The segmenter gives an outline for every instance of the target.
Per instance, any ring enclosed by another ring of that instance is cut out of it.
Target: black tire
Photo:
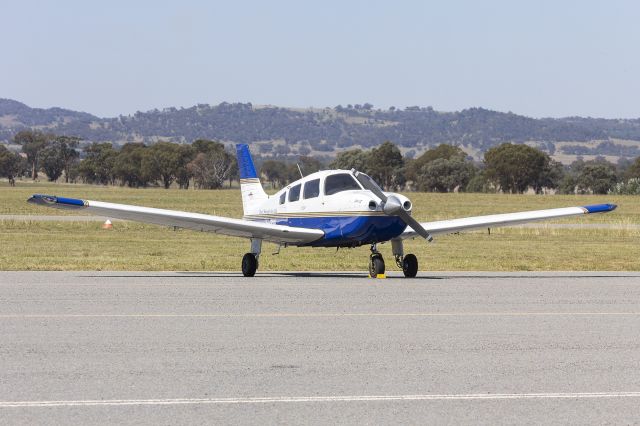
[[[382,255],[378,254],[373,254],[370,259],[369,270],[369,274],[371,278],[376,278],[380,274],[384,274],[385,270],[385,264]]]
[[[253,277],[257,270],[258,266],[258,262],[256,256],[252,253],[246,253],[242,259],[242,272],[245,277]]]
[[[406,278],[412,278],[416,277],[418,270],[418,261],[415,255],[411,254],[407,254],[409,255],[404,256],[402,264],[403,265],[402,269],[404,274]]]

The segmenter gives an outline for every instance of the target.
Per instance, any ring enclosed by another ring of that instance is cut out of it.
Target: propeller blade
[[[376,182],[367,175],[352,169],[352,172],[354,176],[361,184],[365,189],[369,190],[375,194],[379,198],[380,198],[383,203],[386,203],[388,198],[383,192]]]
[[[402,220],[421,236],[427,240],[428,242],[432,242],[433,238],[424,227],[405,210],[400,210],[397,214]]]
[[[398,216],[409,226],[421,236],[431,242],[433,238],[426,229],[421,226],[407,211],[403,209],[399,201],[396,196],[387,197],[382,190],[373,179],[368,176],[353,169],[352,170],[353,175],[364,188],[374,193],[382,202],[382,207],[385,214],[393,216]]]

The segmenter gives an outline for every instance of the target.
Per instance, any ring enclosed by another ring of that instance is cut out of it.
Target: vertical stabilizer
[[[241,190],[244,215],[257,214],[261,204],[268,199],[268,195],[264,192],[258,176],[247,144],[236,144],[238,168],[239,167],[240,184]]]

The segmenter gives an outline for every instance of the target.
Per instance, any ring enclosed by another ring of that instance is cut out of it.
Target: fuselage
[[[325,234],[322,238],[307,245],[318,247],[354,247],[362,245],[387,241],[399,236],[407,226],[399,217],[386,215],[382,209],[380,201],[371,191],[364,190],[348,170],[331,170],[313,173],[290,184],[245,214],[245,219],[265,222],[274,224],[323,230]],[[400,194],[384,193],[388,195],[394,195],[410,210],[411,204],[407,197]]]

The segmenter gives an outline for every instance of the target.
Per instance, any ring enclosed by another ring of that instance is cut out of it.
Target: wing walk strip
[[[58,407],[83,406],[103,406],[162,405],[245,404],[286,403],[316,403],[339,402],[412,401],[474,400],[507,400],[538,399],[585,399],[608,398],[640,398],[640,392],[568,392],[566,393],[515,393],[493,394],[489,393],[481,394],[434,394],[412,395],[361,395],[339,396],[275,397],[216,398],[188,398],[166,399],[125,399],[103,400],[75,400],[41,401],[0,401],[0,408]]]
[[[352,317],[484,317],[507,316],[517,317],[538,316],[640,316],[640,312],[464,312],[460,313],[450,312],[435,312],[431,313],[262,313],[236,314],[232,313],[176,314],[149,313],[131,314],[0,314],[0,319],[9,319],[50,318],[54,319],[75,318],[293,318]]]

